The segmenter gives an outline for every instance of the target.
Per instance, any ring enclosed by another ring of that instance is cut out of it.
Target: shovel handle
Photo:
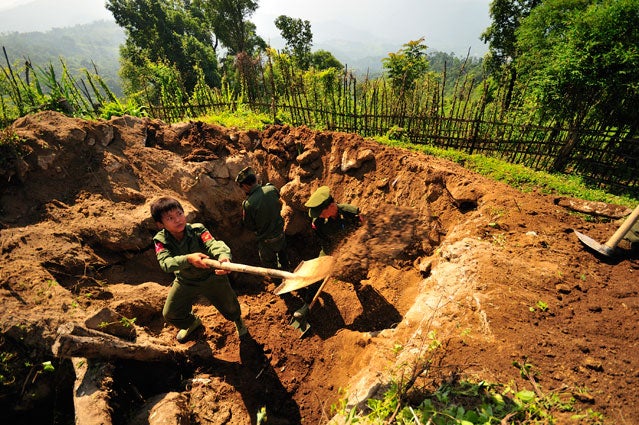
[[[211,259],[204,259],[203,262],[208,265],[215,268],[230,271],[252,274],[262,276],[268,276],[276,278],[286,279],[294,277],[293,273],[281,270],[248,265],[230,262],[222,262]]]
[[[608,248],[615,248],[616,246],[632,227],[639,217],[639,204],[630,215],[626,219],[615,233],[611,237],[605,244]]]
[[[318,289],[311,302],[309,306],[309,310],[311,309],[316,302],[320,294],[323,290],[325,285],[329,279],[331,275],[327,275],[329,276],[326,276],[321,284]]]

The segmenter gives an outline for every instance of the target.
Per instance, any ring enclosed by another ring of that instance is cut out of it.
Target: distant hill
[[[44,32],[17,32],[0,34],[0,45],[4,47],[11,65],[19,68],[27,59],[36,67],[44,68],[53,63],[55,69],[60,73],[61,67],[60,59],[62,59],[73,76],[79,75],[81,69],[85,68],[94,73],[94,63],[98,73],[105,81],[117,96],[122,96],[121,83],[118,75],[119,65],[119,46],[124,43],[125,39],[124,31],[112,21],[101,20],[86,24],[63,28],[57,28]],[[6,60],[3,56],[2,61],[4,66]]]

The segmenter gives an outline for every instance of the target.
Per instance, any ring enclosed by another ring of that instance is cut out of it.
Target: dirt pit
[[[512,363],[532,364],[538,391],[574,395],[578,412],[591,409],[605,415],[606,423],[631,424],[639,417],[637,316],[639,309],[639,254],[627,241],[620,242],[615,258],[602,258],[582,246],[574,229],[604,243],[614,233],[627,209],[615,206],[585,205],[606,210],[588,215],[573,212],[584,208],[583,202],[535,193],[523,193],[480,176],[448,161],[404,150],[385,147],[356,135],[278,126],[247,132],[194,122],[168,125],[158,121],[125,117],[96,123],[45,112],[18,119],[11,129],[28,141],[22,155],[4,162],[0,170],[1,324],[0,403],[6,424],[141,423],[255,424],[264,407],[270,424],[327,423],[334,417],[332,406],[345,396],[351,406],[383,392],[384,385],[427,357],[434,361],[414,384],[424,392],[453,377],[508,384],[517,389],[533,388]],[[303,338],[289,324],[292,311],[302,304],[296,294],[274,296],[275,284],[259,276],[235,273],[231,276],[251,336],[239,340],[233,326],[210,305],[201,302],[194,307],[205,325],[186,345],[175,342],[176,329],[165,324],[160,313],[173,276],[160,272],[151,243],[156,229],[149,215],[149,203],[158,196],[169,195],[181,199],[191,222],[201,222],[232,248],[234,262],[259,265],[253,234],[240,226],[242,193],[232,179],[245,165],[253,166],[261,180],[281,188],[291,264],[316,257],[318,250],[303,203],[316,187],[329,184],[337,201],[357,205],[367,217],[366,224],[345,241],[336,255],[337,267],[310,314],[311,331]],[[434,337],[444,346],[434,354],[425,350]],[[51,361],[54,371],[46,371],[41,363]]]

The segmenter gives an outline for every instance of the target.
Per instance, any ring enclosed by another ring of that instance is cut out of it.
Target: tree
[[[616,128],[620,134],[635,135],[639,125],[639,25],[639,0],[546,0],[525,19],[517,33],[517,48],[522,52],[518,61],[519,78],[527,82],[532,92],[529,101],[541,111],[552,114],[561,122],[566,122],[571,130],[570,138],[561,149],[553,167],[556,172],[563,170],[572,151],[577,143],[581,129],[595,124]]]
[[[282,36],[286,41],[286,45],[284,52],[291,55],[299,67],[303,69],[308,69],[311,62],[311,51],[313,35],[311,30],[311,26],[308,20],[295,19],[281,14],[275,21],[275,25],[279,29]]]
[[[429,64],[426,52],[427,46],[423,44],[424,38],[417,39],[404,44],[402,49],[395,53],[389,53],[388,57],[382,60],[383,65],[392,81],[395,89],[404,91],[410,88],[416,80],[425,75],[429,69]]]
[[[575,125],[579,124],[586,116],[598,121],[603,120],[617,126],[636,126],[639,121],[639,20],[639,0],[606,0],[597,2],[585,0],[547,0],[524,20],[518,32],[517,48],[522,52],[518,61],[518,69],[522,78],[530,82],[535,98],[543,107]]]
[[[333,54],[325,50],[317,50],[311,54],[310,61],[311,66],[317,70],[323,70],[331,68],[342,69],[345,67],[339,60],[335,58]]]
[[[133,74],[138,70],[144,70],[149,63],[162,63],[176,68],[181,76],[182,82],[187,90],[192,90],[199,78],[195,68],[199,66],[208,85],[215,87],[220,85],[220,78],[217,69],[217,59],[211,40],[209,25],[204,19],[204,14],[188,1],[170,0],[107,0],[106,7],[113,15],[117,24],[124,28],[128,37],[120,53],[121,59],[129,75],[124,74],[124,77],[129,79],[128,90],[132,92],[143,89],[143,76]]]
[[[256,35],[256,25],[248,20],[256,10],[258,6],[258,2],[253,0],[194,0],[193,5],[198,9],[203,10],[206,18],[210,23],[212,31],[215,37],[215,47],[217,48],[218,40],[228,51],[228,56],[234,56],[241,52],[245,52],[251,55],[266,48],[266,43],[262,38]]]
[[[503,66],[515,60],[518,56],[516,46],[516,36],[515,32],[520,25],[521,20],[528,16],[533,8],[539,5],[542,0],[493,0],[490,6],[490,15],[492,19],[492,23],[481,35],[481,40],[489,44],[489,55],[487,59],[488,65],[491,70],[497,71]]]
[[[515,84],[517,79],[517,71],[513,63],[517,60],[518,54],[516,46],[516,32],[522,20],[529,15],[531,11],[540,4],[543,0],[493,0],[490,6],[491,24],[480,37],[484,42],[489,44],[489,53],[486,57],[486,65],[490,73],[498,77],[506,76],[507,91],[503,106],[504,110],[509,109]]]

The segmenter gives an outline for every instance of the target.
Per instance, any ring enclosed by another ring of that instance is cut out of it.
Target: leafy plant
[[[109,119],[115,116],[121,116],[128,115],[138,117],[142,117],[147,116],[146,107],[138,105],[136,101],[132,99],[123,104],[116,100],[103,105],[100,111],[100,118]]]
[[[16,378],[13,372],[12,373],[10,362],[15,358],[16,354],[14,353],[4,351],[0,353],[0,385],[9,385],[14,383]]]
[[[134,318],[130,319],[123,316],[118,322],[100,322],[98,326],[98,327],[103,328],[107,327],[113,324],[120,323],[123,327],[127,328],[133,326],[137,318]]]
[[[0,129],[0,170],[6,170],[13,169],[16,160],[23,157],[27,152],[24,145],[24,140],[18,136],[11,130],[9,128]]]

